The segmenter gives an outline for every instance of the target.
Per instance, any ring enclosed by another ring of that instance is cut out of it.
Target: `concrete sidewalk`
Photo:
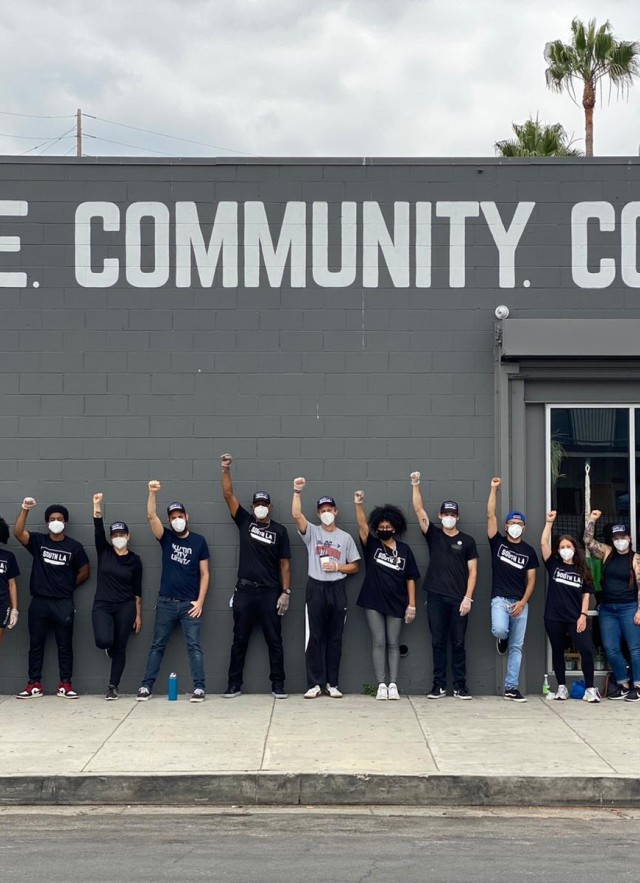
[[[404,697],[398,702],[378,702],[362,695],[306,700],[297,695],[281,701],[265,695],[246,695],[230,701],[211,694],[203,705],[191,704],[184,695],[175,703],[159,695],[143,704],[128,695],[113,703],[92,695],[72,701],[50,696],[28,702],[0,696],[0,804],[207,804],[602,805],[640,805],[640,781],[636,775],[639,753],[640,705],[604,700],[599,706],[577,701],[555,702],[532,696],[524,705],[493,697],[479,697],[469,701]]]

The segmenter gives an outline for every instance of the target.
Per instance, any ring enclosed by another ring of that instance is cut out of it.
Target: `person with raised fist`
[[[306,588],[307,638],[305,652],[307,682],[308,688],[303,698],[312,699],[321,696],[323,683],[330,698],[342,698],[343,694],[339,688],[339,673],[342,651],[342,643],[347,607],[345,578],[358,572],[360,558],[353,538],[335,525],[338,510],[334,498],[329,496],[320,497],[317,502],[317,513],[321,524],[309,523],[302,512],[301,495],[306,485],[305,477],[297,477],[293,483],[292,516],[296,524],[299,535],[308,549],[308,579]]]
[[[6,549],[0,549],[0,643],[2,642],[6,628],[11,630],[17,625],[19,616],[18,604],[17,577],[21,574],[14,554]],[[4,545],[8,542],[10,532],[6,521],[0,517],[0,543]]]
[[[277,699],[286,698],[283,646],[281,632],[281,619],[289,609],[290,587],[290,544],[287,529],[271,517],[272,505],[269,493],[261,489],[253,493],[251,513],[241,505],[234,493],[231,471],[233,459],[229,453],[220,457],[222,492],[231,516],[239,531],[239,557],[238,574],[232,602],[234,627],[228,674],[228,686],[223,698],[235,698],[241,695],[246,652],[254,626],[259,622],[268,648],[272,694]]]
[[[205,701],[205,678],[203,656],[200,640],[201,618],[209,584],[209,549],[205,538],[189,530],[189,516],[183,503],[171,502],[167,508],[169,527],[165,527],[157,513],[157,495],[161,489],[161,482],[152,479],[148,484],[147,515],[151,531],[160,544],[162,553],[162,568],[152,643],[148,656],[145,673],[136,697],[137,701],[146,701],[151,698],[154,683],[158,676],[167,645],[174,630],[180,625],[185,639],[193,684],[190,702],[199,703]]]
[[[88,579],[90,571],[89,560],[83,545],[65,534],[69,519],[69,511],[63,504],[54,504],[47,507],[43,516],[49,533],[31,532],[26,529],[28,513],[38,504],[33,497],[25,497],[14,527],[14,536],[26,549],[33,558],[30,580],[31,601],[28,613],[28,624],[30,640],[28,684],[17,696],[21,700],[43,696],[42,674],[45,646],[48,635],[54,633],[58,651],[59,677],[57,696],[76,700],[78,696],[72,685],[73,661],[73,630],[75,613],[74,590]]]

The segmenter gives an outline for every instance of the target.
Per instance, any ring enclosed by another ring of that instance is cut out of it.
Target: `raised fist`
[[[161,489],[161,485],[160,481],[156,480],[151,480],[148,484],[148,488],[150,492],[155,493],[159,492]]]
[[[412,486],[416,486],[419,485],[421,478],[421,474],[419,471],[415,471],[410,474],[410,478]]]
[[[100,505],[103,501],[104,495],[102,492],[98,492],[93,495],[93,503],[96,505]]]
[[[32,497],[25,497],[22,503],[22,509],[29,510],[35,507],[37,504],[36,500]]]
[[[226,454],[221,455],[220,459],[221,463],[221,467],[226,470],[230,468],[232,464],[233,460],[232,456],[228,453],[224,453]]]
[[[552,510],[547,513],[546,521],[549,523],[553,523],[556,520],[557,512],[558,511]]]
[[[503,480],[499,477],[493,477],[491,480],[491,488],[495,488],[496,489],[500,488],[502,481]]]
[[[590,516],[590,520],[595,521],[596,521],[600,518],[602,514],[601,510],[600,510],[595,509],[591,511]]]
[[[293,487],[295,491],[301,491],[305,488],[306,484],[306,479],[303,477],[294,478]]]
[[[362,504],[364,501],[364,491],[360,490],[358,490],[354,492],[354,503],[358,504]]]

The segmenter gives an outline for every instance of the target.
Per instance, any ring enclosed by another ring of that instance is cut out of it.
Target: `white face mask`
[[[441,520],[443,527],[447,529],[453,529],[456,525],[456,518],[453,516],[443,516]]]
[[[126,548],[128,543],[128,537],[112,537],[112,543],[113,547],[119,550],[122,550]]]
[[[573,559],[574,555],[574,550],[568,547],[563,548],[559,549],[559,553],[564,562],[568,562]]]
[[[325,511],[320,515],[320,519],[325,526],[330,526],[334,523],[335,519],[335,515],[331,512]]]
[[[619,540],[614,540],[614,545],[617,550],[622,553],[626,552],[628,550],[630,543],[628,539],[621,539]]]
[[[255,506],[254,509],[254,515],[258,520],[262,520],[266,519],[269,513],[269,510],[267,506]]]
[[[48,528],[51,534],[59,534],[63,532],[65,528],[64,522],[58,521],[52,521],[48,523]]]
[[[518,524],[510,524],[507,528],[507,532],[511,538],[516,539],[520,538],[522,534],[524,529],[522,525]]]
[[[186,519],[182,518],[174,518],[171,523],[171,527],[175,532],[179,534],[184,532],[186,527]]]

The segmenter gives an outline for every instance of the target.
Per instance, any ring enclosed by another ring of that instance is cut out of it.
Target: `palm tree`
[[[603,78],[608,77],[611,85],[624,94],[633,83],[633,79],[640,74],[640,46],[639,42],[617,41],[613,35],[609,20],[597,29],[595,19],[590,20],[587,25],[575,17],[571,24],[572,44],[565,44],[560,40],[546,43],[544,54],[548,67],[545,73],[547,85],[550,89],[560,92],[566,89],[575,101],[575,81],[581,81],[583,85],[582,100],[585,116],[586,156],[593,156],[593,114],[596,101],[596,91]]]
[[[507,157],[571,156],[579,156],[583,154],[580,150],[572,148],[566,132],[560,123],[550,124],[540,123],[538,118],[527,120],[521,125],[515,123],[511,124],[516,138],[496,142],[494,146],[497,155]]]

